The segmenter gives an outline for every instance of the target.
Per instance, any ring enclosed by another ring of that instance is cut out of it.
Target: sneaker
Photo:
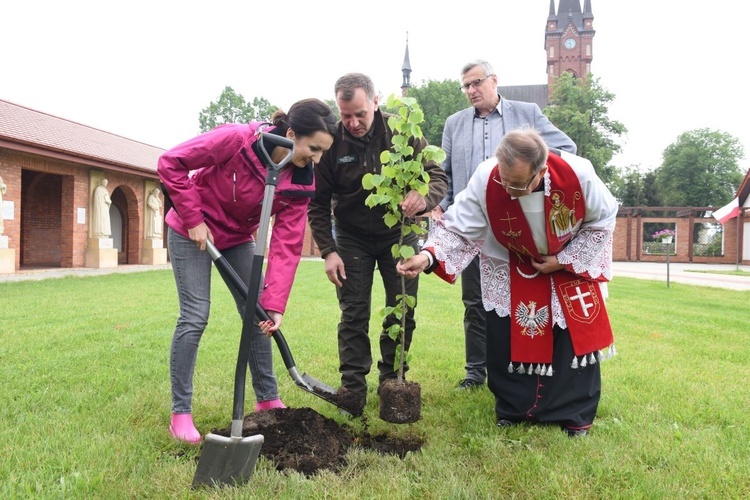
[[[578,429],[570,428],[563,426],[563,430],[567,433],[570,438],[583,437],[587,436],[589,433],[589,429],[587,428],[582,428]]]
[[[480,382],[470,378],[466,378],[460,381],[456,389],[459,390],[472,390],[480,388],[484,385],[484,382]]]
[[[520,422],[516,422],[509,420],[505,419],[501,419],[497,421],[496,426],[499,427],[503,428],[508,427],[512,427],[518,424]]]

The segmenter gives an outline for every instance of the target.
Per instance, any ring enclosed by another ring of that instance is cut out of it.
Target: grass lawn
[[[0,284],[0,498],[455,498],[747,498],[750,494],[750,388],[749,293],[618,277],[611,283],[608,305],[615,332],[618,355],[603,364],[603,395],[594,429],[587,438],[570,439],[555,427],[525,425],[500,430],[494,426],[493,397],[487,388],[466,394],[452,390],[465,373],[460,287],[447,285],[432,275],[421,278],[410,378],[422,384],[422,420],[414,424],[392,425],[378,419],[377,374],[372,372],[366,413],[369,433],[420,434],[426,441],[421,451],[402,459],[352,448],[343,471],[307,478],[297,473],[278,473],[270,462],[260,459],[248,485],[220,490],[189,490],[200,448],[175,443],[167,432],[170,415],[169,349],[177,308],[172,271],[147,272]],[[322,261],[302,262],[283,327],[299,369],[335,387],[338,383],[336,327],[339,314],[333,287],[324,277]],[[241,323],[227,290],[215,273],[211,321],[202,341],[195,376],[194,415],[202,434],[231,422],[234,367]],[[345,419],[334,407],[296,387],[276,354],[276,371],[283,400],[290,407],[311,407],[323,415],[357,428],[363,421]],[[371,338],[376,347],[382,289],[376,286]],[[254,402],[249,385],[246,409]]]

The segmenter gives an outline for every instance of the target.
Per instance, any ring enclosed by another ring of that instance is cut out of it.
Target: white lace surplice
[[[501,317],[508,316],[510,312],[510,274],[508,252],[506,248],[499,244],[490,230],[485,198],[487,181],[497,161],[493,158],[481,163],[465,190],[457,195],[455,202],[430,231],[425,246],[433,248],[436,257],[450,274],[459,275],[479,252],[483,302],[487,311],[494,311]],[[586,204],[586,217],[582,224],[576,228],[574,235],[567,246],[557,254],[558,261],[573,273],[597,280],[611,280],[612,238],[617,210],[617,202],[595,173],[589,161],[563,152],[563,158],[572,166],[579,178]],[[522,207],[532,230],[540,253],[545,254],[547,250],[544,210],[544,201],[550,194],[549,175],[545,175],[545,191],[524,197]],[[566,324],[559,300],[553,286],[551,301],[554,324],[566,329]],[[606,297],[606,283],[601,283],[602,294]]]

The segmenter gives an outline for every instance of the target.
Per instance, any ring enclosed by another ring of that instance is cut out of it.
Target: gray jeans
[[[168,247],[176,284],[180,311],[171,345],[170,358],[170,375],[172,390],[172,413],[190,413],[192,408],[193,380],[199,342],[208,322],[210,303],[211,277],[213,264],[208,252],[200,250],[195,243],[169,228],[168,233]],[[253,387],[257,402],[278,399],[278,389],[273,367],[271,339],[265,336],[256,324],[252,334],[249,364]],[[252,241],[238,246],[223,250],[222,254],[243,280],[248,282],[255,245]],[[244,301],[233,291],[238,311],[242,319]],[[233,374],[236,364],[236,359],[227,359],[226,371]],[[239,331],[230,333],[239,340]]]

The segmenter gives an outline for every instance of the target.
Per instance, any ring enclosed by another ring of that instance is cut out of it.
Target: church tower
[[[559,8],[555,14],[555,0],[550,0],[550,5],[545,34],[545,48],[547,56],[547,69],[548,87],[552,85],[554,79],[566,72],[572,73],[576,78],[584,78],[591,70],[591,63],[593,56],[593,38],[595,34],[593,27],[593,21],[594,17],[591,10],[591,0],[584,0],[584,7],[582,12],[580,0],[559,0]]]
[[[410,81],[411,68],[410,66],[408,44],[408,31],[407,34],[406,43],[406,47],[405,54],[402,69],[403,80],[401,88],[402,93],[402,97],[406,97],[408,88],[411,88]]]

